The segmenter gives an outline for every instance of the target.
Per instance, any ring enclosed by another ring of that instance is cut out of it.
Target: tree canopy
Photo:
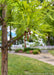
[[[8,1],[4,0],[0,0],[0,3],[2,7],[0,9],[0,14],[2,17],[2,13],[1,15],[3,6],[6,11],[6,15],[5,20],[7,24],[8,27],[10,24],[12,25],[15,30],[16,27],[16,32],[17,36],[19,36],[25,32],[23,31],[27,31],[28,28],[35,33],[41,36],[44,36],[45,38],[45,34],[47,36],[46,32],[51,32],[52,30],[52,26],[51,26],[53,22],[54,24],[53,20],[54,20],[52,17],[54,15],[50,15],[54,12],[53,8],[54,8],[50,3],[52,3],[53,0],[51,2],[44,0],[45,1],[39,0],[29,0],[31,1],[27,0],[26,1],[24,0],[6,0]],[[48,11],[49,9],[49,13]],[[51,18],[51,22],[50,20]],[[49,23],[50,21],[50,25]]]

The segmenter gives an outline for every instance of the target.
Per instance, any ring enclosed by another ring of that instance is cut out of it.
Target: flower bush
[[[30,54],[34,53],[33,52],[33,50],[30,50]]]
[[[33,54],[38,54],[40,52],[37,50],[33,50]]]
[[[15,52],[17,53],[18,52],[22,53],[23,51],[23,49],[16,49]]]
[[[30,54],[30,51],[26,51],[27,54]]]
[[[31,54],[40,54],[40,52],[41,52],[39,48],[25,48],[23,49],[16,49],[15,52],[18,53],[18,52],[21,53],[26,52],[24,53]]]

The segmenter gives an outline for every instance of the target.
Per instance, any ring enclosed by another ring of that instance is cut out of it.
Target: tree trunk
[[[2,75],[8,75],[8,50],[7,46],[5,48],[5,45],[7,45],[7,30],[6,24],[4,20],[2,22],[2,66],[1,71],[2,69]],[[2,18],[4,19],[6,17],[6,13],[4,8],[3,7],[2,14]]]
[[[24,43],[26,49],[26,31],[24,34]]]

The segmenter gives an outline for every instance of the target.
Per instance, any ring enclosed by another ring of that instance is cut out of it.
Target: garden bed
[[[40,49],[36,48],[26,48],[22,49],[18,49],[14,51],[17,53],[22,53],[33,54],[40,54],[41,53]]]

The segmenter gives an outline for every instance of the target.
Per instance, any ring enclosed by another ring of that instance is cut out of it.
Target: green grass
[[[54,50],[49,50],[49,53],[53,55],[54,55]]]
[[[28,57],[20,56],[18,55],[9,54],[9,57],[8,57],[8,75],[52,75],[52,74],[49,74],[49,73],[54,73],[54,66],[44,63],[37,60],[36,59],[33,59]],[[1,54],[0,54],[0,75],[1,75]],[[42,73],[42,74],[36,74],[36,73]],[[48,74],[43,74],[43,73],[48,73]],[[54,74],[53,75],[54,75]]]

